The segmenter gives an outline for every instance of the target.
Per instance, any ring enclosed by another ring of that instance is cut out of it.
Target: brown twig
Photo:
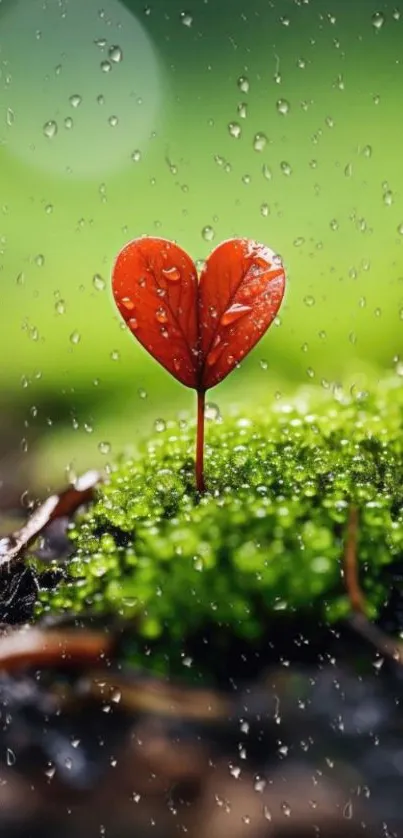
[[[366,610],[366,605],[365,598],[359,580],[357,554],[358,526],[359,521],[357,507],[352,507],[349,514],[343,564],[344,578],[347,592],[352,609],[355,614],[360,614],[365,616]]]
[[[40,506],[34,512],[23,526],[19,530],[4,538],[0,539],[0,568],[19,558],[22,552],[45,528],[49,523],[58,518],[72,515],[80,506],[90,500],[93,494],[94,488],[101,478],[99,473],[95,471],[88,471],[72,485],[60,494],[51,496]]]
[[[10,672],[28,666],[37,668],[54,666],[66,668],[97,663],[112,651],[114,643],[113,637],[104,632],[77,630],[66,631],[35,628],[25,628],[10,632],[0,639],[0,670]]]

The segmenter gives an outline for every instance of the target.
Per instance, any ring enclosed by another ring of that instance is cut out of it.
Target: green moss
[[[207,423],[206,477],[209,493],[201,499],[195,494],[193,467],[195,424],[169,423],[165,430],[144,444],[135,459],[116,465],[88,511],[77,520],[70,534],[76,548],[69,568],[70,578],[52,592],[42,592],[38,612],[84,611],[113,612],[123,616],[138,615],[140,636],[151,640],[163,635],[171,648],[211,622],[239,637],[253,640],[263,633],[268,620],[276,611],[314,608],[318,615],[334,621],[349,608],[343,590],[340,561],[349,506],[356,503],[360,511],[359,557],[361,578],[374,614],[385,598],[382,567],[403,555],[403,388],[399,379],[380,386],[375,393],[342,401],[316,393],[301,393],[288,405],[275,404],[270,411],[249,410],[247,418],[231,416],[220,422]]]

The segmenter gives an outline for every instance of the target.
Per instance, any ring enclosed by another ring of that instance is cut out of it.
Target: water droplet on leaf
[[[49,120],[44,124],[43,128],[43,132],[45,136],[49,139],[51,139],[55,137],[57,133],[58,129],[57,123],[53,120]]]
[[[207,225],[202,230],[202,237],[207,241],[212,241],[215,237],[215,232],[213,228],[211,226]]]

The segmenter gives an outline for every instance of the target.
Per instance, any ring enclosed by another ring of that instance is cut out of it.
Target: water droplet
[[[49,139],[51,139],[55,137],[57,133],[58,129],[57,123],[53,120],[49,120],[44,124],[43,128],[43,132],[45,136]]]
[[[315,298],[311,295],[306,295],[303,300],[306,306],[311,307],[314,305],[315,305]]]
[[[70,130],[73,126],[73,119],[70,117],[66,117],[64,120],[64,127],[68,130]]]
[[[289,176],[292,174],[292,170],[291,166],[288,162],[284,161],[283,160],[280,164],[280,168],[284,175]]]
[[[237,107],[237,111],[240,117],[244,119],[247,117],[247,103],[241,102],[243,103],[239,103]]]
[[[207,225],[202,230],[202,237],[207,241],[212,241],[215,237],[215,232],[213,228],[211,226]]]
[[[267,203],[263,203],[260,208],[260,212],[263,217],[268,217],[270,213],[270,208],[268,204]]]
[[[399,361],[396,363],[395,370],[396,374],[400,377],[403,377],[403,361]]]
[[[118,125],[119,121],[118,117],[115,115],[111,115],[108,119],[108,123],[111,127],[115,127]]]
[[[263,164],[262,169],[262,173],[266,180],[271,180],[272,178],[272,173],[270,169],[267,165],[268,164]]]
[[[45,207],[45,212],[48,214],[52,214],[54,209],[54,208],[52,204],[47,204]]]
[[[38,254],[35,258],[35,264],[39,267],[43,267],[43,266],[45,262],[45,258],[43,254]]]
[[[370,158],[372,155],[372,148],[370,145],[366,145],[363,149],[362,153],[366,158]]]
[[[146,399],[148,394],[147,395],[147,391],[143,388],[139,388],[138,391],[138,396],[142,399]]]
[[[376,30],[380,30],[383,25],[385,21],[385,16],[383,12],[378,11],[373,14],[371,20],[373,26]]]
[[[9,748],[7,748],[6,753],[6,760],[7,766],[11,767],[15,764],[16,760],[16,758],[15,754],[13,750]]]
[[[65,313],[66,309],[66,305],[64,300],[60,299],[58,299],[55,304],[55,309],[57,314],[61,315]]]
[[[250,84],[248,78],[244,76],[242,76],[238,78],[237,84],[239,89],[244,93],[248,93],[250,88]]]
[[[237,321],[248,313],[252,310],[250,306],[237,303],[235,303],[224,312],[220,319],[221,326],[227,326]]]
[[[175,283],[179,281],[181,277],[181,275],[180,270],[175,266],[173,266],[169,268],[164,268],[162,269],[162,273],[166,279],[170,281]]]
[[[110,356],[111,360],[115,361],[119,361],[120,359],[120,353],[119,351],[115,349],[110,353]],[[130,322],[129,320],[129,324],[130,326]]]
[[[260,132],[258,132],[257,134],[256,132],[253,142],[253,146],[254,150],[258,152],[262,152],[266,146],[268,141],[267,137],[264,133]]]
[[[295,247],[299,247],[303,245],[305,241],[305,238],[301,237],[297,237],[293,242],[293,243]]]
[[[135,150],[131,155],[131,160],[134,162],[140,162],[142,155],[140,150]]]
[[[353,814],[353,805],[351,801],[348,801],[344,807],[343,812],[343,817],[346,819],[351,819]]]
[[[291,808],[289,804],[285,801],[283,801],[280,808],[286,817],[290,817],[291,813]]]
[[[70,341],[73,345],[77,345],[80,342],[81,338],[81,334],[76,330],[72,332],[70,336]]]
[[[285,99],[279,98],[276,104],[276,107],[279,114],[283,115],[287,115],[289,113],[290,109],[290,103]]]
[[[6,115],[6,121],[7,125],[11,127],[13,125],[15,117],[14,111],[10,108],[7,108]]]
[[[111,71],[112,67],[111,62],[108,60],[103,60],[100,65],[102,71],[106,73],[108,73]]]
[[[349,163],[345,166],[344,173],[344,175],[347,177],[351,177],[353,169],[352,170],[352,165],[353,164]]]
[[[383,201],[386,206],[391,206],[393,203],[393,194],[391,190],[388,190],[384,192],[383,197]]]
[[[93,286],[97,291],[101,291],[105,290],[106,284],[105,280],[103,278],[100,274],[96,273],[93,277],[92,282]]]
[[[214,365],[224,350],[226,344],[222,344],[221,340],[218,335],[212,349],[208,354],[206,360],[207,366],[211,367]]]
[[[394,20],[399,20],[400,18],[400,10],[396,8],[393,12],[392,15]]]
[[[303,69],[306,67],[306,63],[305,59],[301,58],[300,58],[298,59],[297,60],[297,64],[298,68]]]
[[[338,219],[333,219],[330,221],[330,225],[329,225],[332,231],[337,231],[339,228],[339,224],[337,220]]]
[[[230,134],[233,138],[238,139],[241,137],[242,130],[240,125],[239,124],[239,123],[234,122],[230,122],[228,125],[228,130]]]
[[[96,100],[99,105],[103,105],[105,101],[105,99],[103,94],[99,94]]]
[[[111,449],[111,444],[108,442],[104,441],[99,443],[98,448],[101,454],[106,455],[110,453]]]
[[[156,311],[156,318],[159,323],[164,324],[168,322],[168,317],[167,312],[163,307],[159,307]]]
[[[160,433],[164,432],[166,428],[166,424],[164,420],[160,418],[155,420],[154,424],[154,428],[156,432]]]
[[[16,281],[17,285],[23,285],[25,282],[25,276],[23,272],[20,272],[17,276]],[[403,229],[403,224],[402,227]]]
[[[69,101],[72,106],[72,107],[76,108],[81,104],[82,100],[82,99],[81,95],[77,94],[72,94],[74,95],[70,96]]]
[[[219,406],[215,403],[208,402],[205,406],[205,416],[206,420],[211,421],[221,421],[221,415]]]
[[[189,28],[191,27],[193,22],[193,18],[190,13],[183,11],[180,14],[182,24],[187,27]]]
[[[113,45],[109,47],[108,52],[108,56],[113,63],[120,63],[123,59],[123,53],[121,47],[118,45]]]

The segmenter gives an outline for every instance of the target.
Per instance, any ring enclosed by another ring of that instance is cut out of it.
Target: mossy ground
[[[70,534],[75,550],[68,568],[69,577],[52,592],[42,591],[37,613],[95,611],[137,617],[140,637],[151,642],[163,636],[167,651],[180,647],[183,640],[210,625],[254,644],[275,612],[313,610],[318,617],[334,621],[349,610],[340,571],[344,536],[350,505],[355,504],[360,511],[359,540],[360,575],[373,615],[388,595],[381,577],[384,565],[403,558],[403,389],[400,379],[379,386],[375,392],[339,400],[316,393],[300,393],[292,403],[274,405],[270,411],[253,409],[240,416],[225,417],[222,422],[207,423],[206,469],[207,495],[198,498],[194,488],[194,422],[171,424],[142,445],[136,458],[116,464],[88,510],[75,523]]]

